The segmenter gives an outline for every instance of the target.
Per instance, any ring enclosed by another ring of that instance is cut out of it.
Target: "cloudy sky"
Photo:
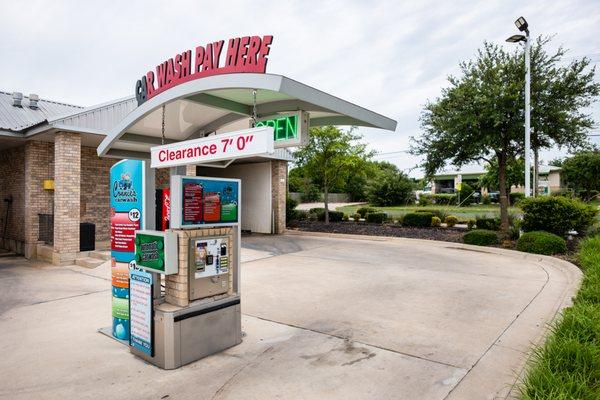
[[[353,1],[155,1],[28,1],[0,0],[0,90],[36,93],[45,98],[87,106],[131,95],[137,78],[159,63],[186,49],[217,40],[243,35],[274,34],[274,40],[269,60],[268,72],[282,74],[398,120],[396,133],[365,129],[360,130],[372,149],[382,153],[376,158],[389,160],[408,172],[420,161],[402,151],[408,150],[409,137],[419,134],[419,114],[427,99],[434,99],[445,85],[447,76],[457,72],[458,63],[473,56],[484,40],[503,43],[505,38],[517,32],[513,22],[520,14],[527,18],[533,35],[544,34],[555,35],[553,43],[570,49],[570,57],[587,55],[598,64],[600,60],[600,4],[596,1]],[[554,150],[541,155],[546,161],[560,153]],[[596,105],[591,111],[600,124],[600,106]]]

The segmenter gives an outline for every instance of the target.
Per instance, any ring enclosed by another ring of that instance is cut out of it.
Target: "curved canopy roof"
[[[270,74],[239,73],[212,76],[187,82],[166,91],[148,100],[130,113],[111,129],[98,148],[98,156],[146,157],[150,148],[162,143],[162,106],[165,105],[165,143],[174,142],[201,137],[212,132],[219,132],[230,125],[248,128],[247,122],[253,111],[253,89],[257,91],[256,100],[258,117],[299,110],[307,111],[310,115],[310,126],[335,125],[351,125],[371,127],[394,131],[396,127],[396,121],[326,93],[283,76]]]

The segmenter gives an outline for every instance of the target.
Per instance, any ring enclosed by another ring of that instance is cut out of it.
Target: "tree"
[[[585,200],[591,200],[600,190],[600,151],[584,151],[577,153],[571,157],[564,160],[562,164],[561,178],[566,183],[567,187],[574,189],[576,193],[580,193],[581,197]]]
[[[507,189],[510,194],[510,188],[514,186],[524,186],[524,174],[525,164],[523,158],[517,158],[508,161],[506,168],[506,183]],[[499,186],[499,173],[498,162],[496,158],[493,158],[490,163],[486,165],[486,174],[480,178],[480,186],[493,190],[497,190]]]
[[[376,176],[373,178],[368,191],[368,199],[371,204],[378,206],[384,206],[405,205],[413,198],[413,181],[409,178],[394,165],[387,162],[374,162],[373,164],[377,169]]]
[[[314,179],[322,182],[324,194],[325,216],[325,224],[329,223],[328,195],[331,187],[342,184],[350,171],[358,169],[365,164],[371,153],[366,151],[366,145],[355,142],[363,137],[354,134],[354,129],[344,131],[332,126],[310,128],[310,136],[308,144],[294,153],[299,166],[305,169],[307,175]]]
[[[461,77],[448,77],[449,87],[443,89],[441,97],[432,102],[427,103],[421,116],[423,132],[421,138],[413,139],[411,149],[413,154],[425,156],[424,168],[429,177],[449,163],[458,167],[475,162],[491,163],[495,157],[498,164],[498,184],[500,199],[501,231],[506,234],[508,227],[508,203],[507,166],[511,160],[524,153],[524,65],[522,51],[516,50],[511,54],[498,45],[486,42],[474,61],[460,63]],[[600,85],[593,81],[595,69],[588,70],[589,61],[585,59],[572,61],[565,67],[556,66],[565,52],[561,49],[552,56],[548,56],[543,47],[549,40],[538,39],[532,47],[532,71],[536,71],[535,79],[543,82],[532,84],[532,124],[539,148],[553,143],[571,148],[581,147],[586,141],[586,130],[592,126],[593,120],[581,110],[591,103],[600,92]]]

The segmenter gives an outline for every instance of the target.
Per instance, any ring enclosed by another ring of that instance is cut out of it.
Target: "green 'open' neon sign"
[[[298,115],[294,114],[294,115],[283,116],[281,117],[259,121],[256,122],[256,127],[269,126],[273,128],[274,132],[274,140],[279,141],[295,139],[298,137]]]

